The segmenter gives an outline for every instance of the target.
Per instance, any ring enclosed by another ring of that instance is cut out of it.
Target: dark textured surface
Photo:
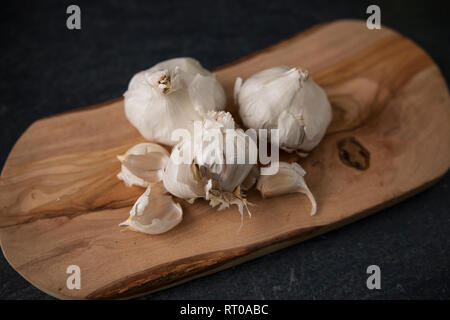
[[[399,31],[415,41],[429,53],[440,67],[448,82],[450,76],[449,31],[445,7],[437,1],[403,2],[272,1],[267,3],[260,1],[215,1],[175,3],[170,1],[140,2],[111,1],[102,5],[91,2],[44,1],[22,2],[15,1],[10,5],[2,4],[0,66],[0,98],[1,166],[21,133],[34,121],[43,117],[114,98],[123,94],[131,75],[164,59],[179,56],[192,56],[200,60],[205,67],[213,68],[270,45],[318,23],[343,18],[367,19],[365,11],[369,4],[379,3],[382,13],[382,23]],[[145,297],[149,299],[271,299],[355,299],[450,298],[450,173],[427,191],[375,215],[320,237],[230,269]],[[13,270],[1,254],[0,261],[0,299],[45,299],[52,298],[31,285]],[[77,3],[82,10],[82,30],[70,31],[65,27],[67,5]],[[372,264],[380,265],[382,275],[381,290],[369,291],[366,286],[366,267]]]

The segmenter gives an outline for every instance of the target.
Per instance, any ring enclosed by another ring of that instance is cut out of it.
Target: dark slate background
[[[123,93],[131,76],[161,60],[179,56],[194,56],[207,68],[214,68],[265,47],[318,23],[343,18],[367,19],[365,11],[369,4],[377,3],[382,9],[382,23],[399,31],[424,47],[440,67],[448,82],[450,74],[448,11],[443,2],[431,1],[378,2],[356,1],[352,2],[324,1],[222,1],[197,2],[147,1],[73,2],[82,8],[82,27],[81,31],[69,31],[65,26],[68,1],[15,1],[1,6],[0,103],[1,165],[22,132],[34,121],[43,117],[118,97]],[[421,194],[352,225],[219,273],[144,297],[148,299],[402,299],[448,299],[450,295],[450,173],[434,186]],[[0,299],[47,299],[52,298],[28,283],[11,268],[0,254]],[[382,274],[382,290],[371,291],[366,288],[366,267],[372,264],[380,265]]]

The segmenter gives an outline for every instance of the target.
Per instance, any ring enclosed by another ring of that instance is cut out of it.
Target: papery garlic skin
[[[280,129],[280,134],[279,147],[287,152],[298,151],[310,151],[321,141],[332,118],[332,110],[325,91],[320,87],[309,77],[308,72],[300,69],[283,66],[279,66],[262,71],[250,77],[243,84],[241,78],[236,79],[234,96],[239,106],[239,113],[243,122],[246,127],[256,129]]]
[[[258,166],[256,165],[255,164],[241,185],[241,189],[244,191],[247,191],[251,189],[256,183],[257,182],[260,175],[260,170]]]
[[[163,182],[166,190],[177,197],[192,201],[197,198],[204,198],[210,201],[210,205],[214,207],[219,205],[219,211],[233,204],[237,205],[241,214],[247,203],[241,191],[240,186],[252,170],[255,164],[247,163],[227,163],[227,151],[226,147],[216,149],[213,141],[207,138],[207,134],[217,133],[222,135],[223,141],[227,141],[227,136],[232,135],[237,138],[232,143],[244,142],[256,146],[255,142],[240,129],[235,129],[234,120],[229,112],[209,112],[202,121],[202,134],[195,136],[192,148],[198,152],[192,152],[189,158],[183,163],[176,159],[183,148],[183,142],[174,147],[163,176]]]
[[[315,215],[317,208],[316,200],[306,184],[304,179],[305,171],[298,163],[279,162],[279,170],[277,174],[273,175],[261,175],[258,180],[256,187],[264,198],[298,192],[306,194],[311,202],[312,207],[311,210],[311,215]]]
[[[142,71],[133,76],[124,95],[124,104],[126,117],[146,139],[172,146],[178,142],[171,139],[172,131],[182,128],[192,131],[193,121],[202,119],[205,112],[225,109],[226,98],[224,91],[214,74],[203,68],[197,60],[190,58],[175,58],[157,64],[148,70]]]
[[[146,187],[151,184],[162,180],[163,172],[170,156],[168,151],[163,147],[157,144],[151,143],[141,143],[132,147],[123,155],[116,156],[122,164],[121,167],[121,172],[117,175],[118,179],[123,180],[127,186],[136,185],[142,187]]]
[[[148,186],[146,190],[138,199],[130,211],[130,217],[125,221],[120,224],[120,226],[129,226],[132,230],[154,235],[166,232],[178,225],[182,220],[183,212],[181,206],[173,201],[172,196],[166,194],[165,195],[161,184]]]

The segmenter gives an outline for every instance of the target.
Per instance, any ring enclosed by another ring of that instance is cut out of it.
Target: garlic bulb
[[[146,187],[151,183],[157,182],[162,180],[162,174],[170,155],[167,150],[158,144],[150,143],[141,143],[132,147],[123,155],[116,156],[122,164],[121,167],[121,172],[116,176],[121,180],[123,180],[127,186],[138,185],[136,186]]]
[[[305,182],[304,178],[303,178],[306,173],[302,167],[297,163],[279,162],[279,170],[277,174],[273,175],[261,175],[257,183],[256,187],[260,192],[263,197],[269,197],[291,193],[300,192],[307,195],[312,204],[311,215],[315,215],[317,209],[317,205],[314,197]]]
[[[127,226],[132,230],[150,234],[160,234],[168,231],[178,225],[182,220],[182,214],[183,214],[181,206],[173,201],[172,196],[165,194],[162,184],[158,183],[147,187],[146,191],[141,195],[132,208],[130,212],[130,217],[125,221],[120,224],[120,226]]]
[[[279,142],[272,141],[272,143],[278,143],[279,147],[289,152],[298,150],[310,151],[318,144],[323,137],[332,118],[331,107],[324,90],[317,85],[309,76],[307,71],[285,66],[279,66],[262,71],[249,78],[242,84],[242,78],[237,78],[235,85],[235,99],[239,106],[239,113],[245,126],[256,129],[279,129]]]
[[[128,89],[124,95],[125,114],[128,119],[146,139],[173,146],[178,141],[173,141],[171,137],[173,130],[180,128],[192,130],[193,121],[202,119],[202,115],[209,110],[224,110],[226,100],[224,91],[220,84],[212,73],[202,67],[198,61],[191,58],[177,58],[161,62],[149,69],[138,73],[131,79]]]
[[[244,206],[248,210],[246,200],[241,192],[240,186],[255,166],[249,160],[242,163],[235,161],[231,164],[228,160],[237,154],[231,154],[231,150],[251,145],[256,149],[256,143],[240,129],[236,129],[231,114],[227,112],[221,112],[215,113],[209,112],[202,122],[201,132],[196,132],[193,145],[195,152],[191,152],[180,162],[181,154],[187,152],[185,144],[191,145],[191,141],[184,141],[174,147],[163,176],[164,187],[172,194],[192,202],[197,198],[204,198],[209,201],[212,207],[219,206],[219,211],[234,204],[238,206],[242,216]],[[223,146],[217,143],[220,137],[225,142]],[[232,149],[225,146],[230,142]],[[248,153],[249,147],[242,151]]]

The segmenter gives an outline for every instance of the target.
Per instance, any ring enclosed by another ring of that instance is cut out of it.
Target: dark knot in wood
[[[337,144],[340,159],[345,165],[353,167],[359,170],[365,170],[369,168],[370,164],[370,152],[366,149],[353,137],[347,137],[338,141]]]

